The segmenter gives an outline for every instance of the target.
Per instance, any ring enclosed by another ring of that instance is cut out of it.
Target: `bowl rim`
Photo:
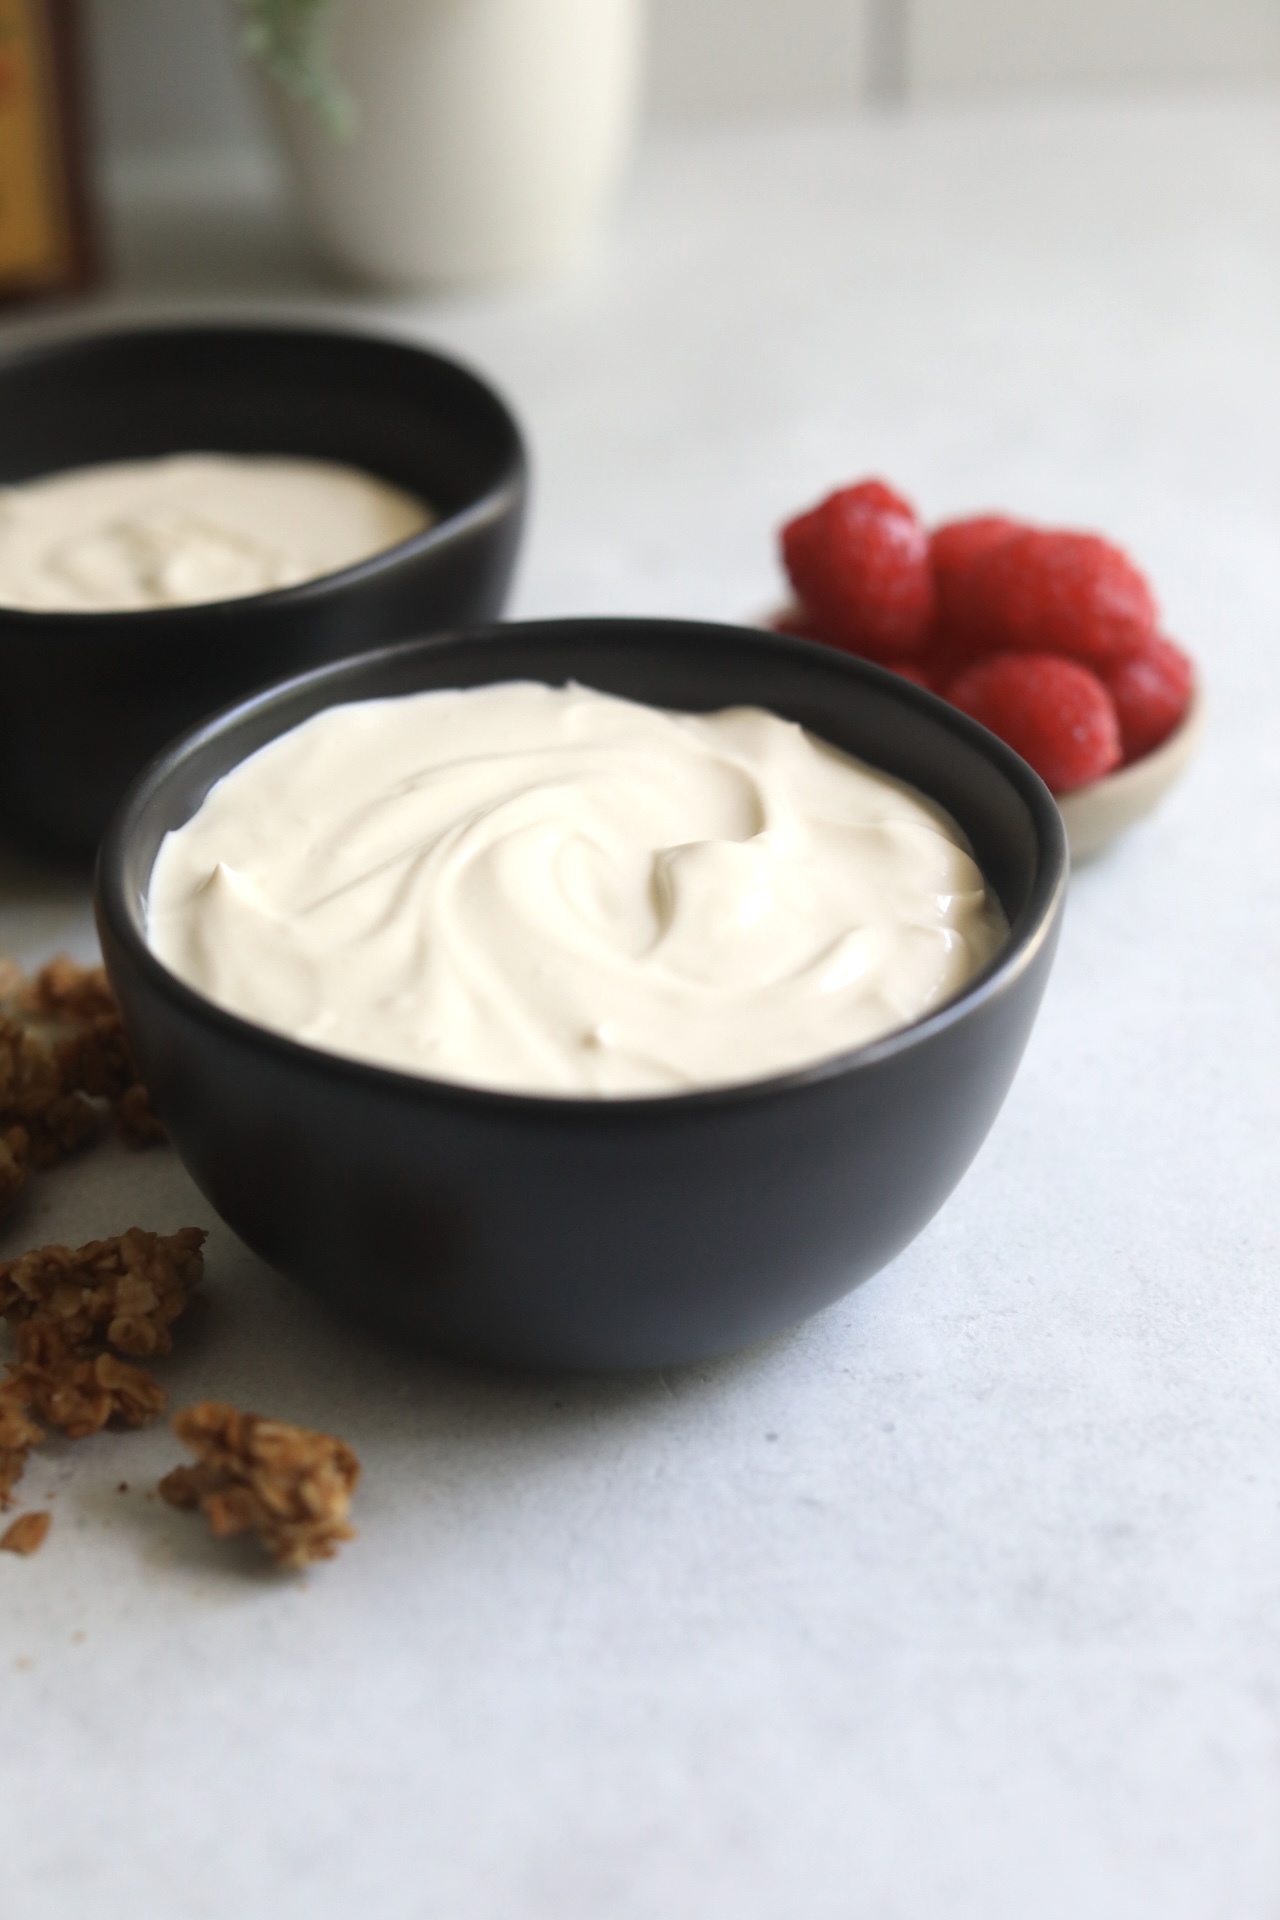
[[[473,529],[497,520],[518,500],[527,482],[530,455],[512,406],[486,376],[462,358],[423,344],[411,335],[299,318],[279,321],[209,318],[144,324],[81,325],[46,337],[0,345],[0,377],[30,365],[56,364],[64,354],[78,350],[197,336],[282,339],[305,336],[356,348],[390,348],[436,364],[461,377],[504,429],[510,443],[496,478],[468,505],[439,517],[414,534],[349,565],[282,588],[228,598],[133,609],[34,609],[0,605],[0,624],[16,635],[24,629],[47,640],[56,625],[59,639],[99,638],[104,627],[134,629],[185,616],[222,617],[224,608],[240,611],[305,609],[312,602],[340,589],[358,586],[397,565],[449,545]],[[57,467],[33,479],[48,478],[78,469]],[[186,450],[218,453],[217,447]],[[82,466],[113,464],[87,461]]]
[[[726,623],[601,615],[499,623],[398,642],[280,680],[202,720],[167,746],[133,781],[99,846],[94,873],[95,912],[152,988],[181,1012],[292,1067],[332,1072],[347,1083],[402,1100],[420,1099],[508,1116],[542,1116],[597,1126],[736,1108],[786,1097],[913,1051],[994,1001],[1026,974],[1054,934],[1071,876],[1065,829],[1057,804],[1039,776],[995,735],[948,703],[883,668],[812,642]],[[468,648],[503,643],[521,632],[537,637],[602,629],[639,636],[661,632],[684,637],[733,635],[754,650],[812,659],[893,694],[978,749],[1024,800],[1032,819],[1039,858],[1027,900],[1002,947],[959,993],[931,1013],[874,1040],[767,1077],[680,1092],[602,1097],[521,1092],[432,1078],[312,1046],[223,1008],[175,975],[151,950],[145,934],[145,899],[131,900],[124,883],[126,851],[137,821],[185,760],[205,744],[329,681],[376,674],[383,663],[414,652],[427,655],[464,641]]]

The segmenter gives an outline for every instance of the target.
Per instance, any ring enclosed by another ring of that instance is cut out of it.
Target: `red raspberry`
[[[983,652],[1014,651],[1059,653],[1101,670],[1146,650],[1156,633],[1156,608],[1148,583],[1123,552],[1098,536],[1022,527],[978,555],[965,579],[956,581],[956,617],[971,644]]]
[[[1020,529],[1021,524],[1004,516],[986,515],[942,524],[935,528],[930,538],[929,556],[936,596],[935,634],[959,648],[963,645],[968,585],[975,565],[979,559]]]
[[[1126,764],[1149,753],[1165,741],[1184,718],[1191,699],[1194,674],[1191,661],[1173,642],[1158,636],[1149,643],[1146,651],[1107,671],[1103,678],[1117,710]]]
[[[820,637],[815,628],[812,618],[803,607],[797,604],[784,608],[771,617],[769,623],[771,630],[788,636],[817,641]]]
[[[812,618],[803,607],[793,606],[782,610],[771,618],[770,625],[772,630],[789,636],[818,641],[823,637],[815,629]],[[885,665],[890,671],[920,687],[931,691],[935,684],[935,678],[926,668],[922,661],[903,657],[876,663]]]
[[[835,492],[815,508],[786,524],[781,535],[784,562],[792,584],[823,641],[885,661],[912,651],[922,639],[933,612],[933,586],[928,564],[928,538],[912,506],[879,481],[872,480]]]
[[[1112,699],[1095,673],[1077,663],[1050,654],[1002,654],[992,655],[966,668],[946,689],[947,699],[997,734],[1026,759],[1054,793],[1061,794],[1101,777],[1119,764],[1122,756],[1120,729]]]
[[[905,660],[897,660],[887,663],[889,670],[898,676],[925,690],[933,690],[934,682],[923,666],[918,663]]]

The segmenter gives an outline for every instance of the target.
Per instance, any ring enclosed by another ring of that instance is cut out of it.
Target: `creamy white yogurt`
[[[758,708],[695,716],[665,712],[582,688],[513,683],[340,706],[323,712],[251,756],[215,786],[191,822],[164,840],[149,885],[148,932],[151,948],[176,974],[224,1008],[326,1050],[437,1078],[512,1091],[574,1096],[660,1094],[764,1078],[835,1054],[909,1023],[952,998],[999,949],[1008,927],[952,820],[921,796]]]
[[[350,566],[427,528],[436,517],[421,500],[359,469],[326,461],[291,457],[188,454],[160,459],[110,463],[57,473],[0,491],[0,606],[44,613],[132,611],[233,599],[292,586]]]

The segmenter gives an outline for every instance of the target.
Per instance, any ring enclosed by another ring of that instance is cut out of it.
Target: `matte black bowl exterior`
[[[0,355],[0,486],[89,463],[193,451],[307,455],[349,462],[424,496],[443,517],[435,527],[357,565],[295,588],[197,607],[108,614],[31,613],[0,609],[0,837],[41,856],[87,863],[126,786],[167,740],[254,688],[398,638],[495,618],[505,602],[519,539],[525,496],[525,458],[518,426],[494,391],[460,365],[418,347],[365,335],[308,328],[226,324],[84,334]]]
[[[823,1307],[882,1266],[919,1232],[962,1176],[996,1116],[1024,1048],[1052,961],[1067,874],[1063,826],[1049,793],[1022,760],[966,717],[888,673],[827,649],[771,634],[663,621],[586,620],[515,626],[401,646],[302,678],[239,706],[173,745],[134,787],[100,850],[97,905],[104,956],[142,1072],[185,1163],[218,1212],[267,1260],[341,1309],[453,1354],[524,1366],[618,1369],[683,1363],[742,1346]],[[218,1009],[163,968],[145,944],[144,902],[161,837],[193,815],[213,783],[259,746],[335,702],[519,678],[580,682],[666,707],[699,711],[752,702],[789,717],[933,795],[962,823],[1013,924],[1011,940],[991,968],[945,1010],[874,1045],[769,1082],[667,1098],[599,1100],[523,1097],[453,1086],[341,1059],[286,1040]]]

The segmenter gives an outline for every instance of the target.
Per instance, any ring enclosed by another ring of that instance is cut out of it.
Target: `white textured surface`
[[[5,1920],[148,1915],[481,1920],[934,1920],[1270,1920],[1280,1906],[1280,1333],[1276,1184],[1280,578],[1280,110],[1220,108],[1007,115],[682,140],[651,151],[613,249],[571,285],[384,314],[491,367],[524,412],[539,459],[539,492],[519,610],[624,609],[731,615],[771,599],[770,530],[780,514],[839,477],[882,467],[934,513],[995,504],[1102,525],[1132,544],[1204,668],[1213,709],[1203,757],[1156,818],[1074,882],[1062,958],[1019,1082],[980,1159],[939,1220],[891,1270],[791,1337],[715,1368],[622,1384],[471,1377],[346,1336],[216,1231],[209,1258],[214,1306],[167,1374],[177,1401],[216,1392],[341,1431],[366,1461],[358,1543],[302,1585],[280,1584],[143,1495],[177,1450],[162,1432],[67,1447],[32,1469],[28,1490],[57,1489],[55,1529],[36,1560],[0,1558]],[[131,1161],[109,1149],[45,1183],[5,1244],[209,1218],[167,1154]],[[131,234],[132,292],[262,286],[310,300],[296,253],[261,212],[256,227]],[[76,897],[8,877],[3,932],[34,947],[76,933]]]

